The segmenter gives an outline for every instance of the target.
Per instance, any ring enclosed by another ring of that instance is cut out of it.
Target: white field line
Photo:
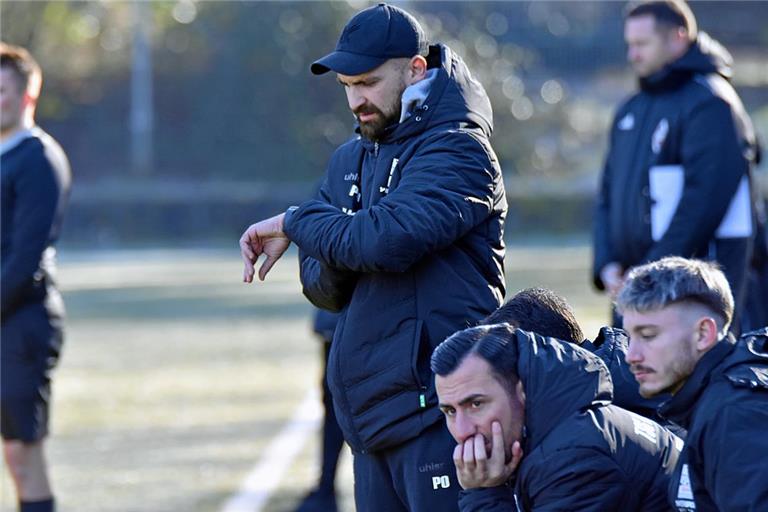
[[[236,495],[232,496],[222,507],[221,512],[259,512],[280,483],[282,477],[304,445],[308,437],[317,430],[322,414],[317,391],[313,389],[307,393],[291,419],[265,449],[263,456],[243,481]]]

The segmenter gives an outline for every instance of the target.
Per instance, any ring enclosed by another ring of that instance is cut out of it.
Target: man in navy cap
[[[492,112],[488,96],[459,56],[445,45],[428,45],[422,28],[409,13],[381,3],[356,14],[345,27],[334,51],[311,65],[313,74],[334,71],[357,121],[356,137],[339,147],[331,159],[318,197],[249,227],[239,241],[245,265],[244,281],[251,283],[259,257],[266,257],[258,272],[261,280],[293,241],[299,247],[301,279],[305,295],[318,307],[341,312],[330,355],[328,378],[340,427],[354,454],[355,496],[358,511],[456,510],[459,487],[451,457],[454,441],[442,421],[428,359],[434,348],[451,333],[482,318],[498,307],[504,295],[502,231],[507,208],[500,167],[488,140],[492,130]]]

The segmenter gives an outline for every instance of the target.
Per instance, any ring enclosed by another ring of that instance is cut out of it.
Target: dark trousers
[[[458,494],[460,490],[452,457],[453,450],[456,444],[442,419],[413,439],[396,447],[372,453],[354,453],[355,500],[357,510],[368,512],[449,512],[458,510]]]
[[[344,440],[342,432],[338,424],[335,413],[331,394],[327,382],[327,363],[331,345],[330,340],[323,344],[323,355],[322,399],[325,413],[322,428],[322,456],[321,473],[318,488],[321,491],[334,492],[334,485],[335,475],[340,453]]]

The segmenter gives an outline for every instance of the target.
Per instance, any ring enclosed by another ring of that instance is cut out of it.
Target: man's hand
[[[255,265],[259,257],[263,254],[267,257],[259,269],[259,278],[262,282],[274,264],[289,247],[290,241],[283,232],[283,222],[285,214],[284,213],[253,224],[244,232],[239,241],[242,256],[245,265],[243,281],[248,283],[252,282],[255,271]]]
[[[624,273],[620,264],[616,262],[611,262],[604,266],[600,273],[600,277],[610,298],[615,299],[623,286],[624,282]]]
[[[515,471],[523,455],[519,441],[514,442],[512,448],[512,459],[505,464],[505,450],[501,425],[496,420],[492,424],[492,441],[490,459],[486,453],[485,440],[483,434],[477,434],[469,438],[463,443],[456,446],[453,457],[457,472],[457,477],[462,488],[466,489],[484,487],[492,487],[503,485]]]

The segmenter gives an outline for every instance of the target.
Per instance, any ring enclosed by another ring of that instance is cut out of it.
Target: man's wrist
[[[280,228],[281,232],[285,233],[285,227],[288,223],[293,214],[299,207],[295,205],[289,207],[280,217]]]

